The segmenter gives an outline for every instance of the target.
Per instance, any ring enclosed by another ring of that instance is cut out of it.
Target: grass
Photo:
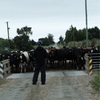
[[[92,88],[97,91],[100,91],[100,73],[98,73],[91,82]]]

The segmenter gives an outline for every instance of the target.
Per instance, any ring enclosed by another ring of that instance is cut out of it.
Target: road
[[[40,75],[39,73],[39,77],[37,85],[32,86],[32,79],[33,73],[18,74],[14,74],[8,77],[7,78],[5,84],[0,85],[0,100],[99,100],[99,99],[98,95],[95,94],[89,83],[90,79],[91,81],[91,76],[86,73],[87,72],[81,71],[68,71],[62,70],[64,71],[50,71],[46,72],[47,78],[46,85],[41,85]]]

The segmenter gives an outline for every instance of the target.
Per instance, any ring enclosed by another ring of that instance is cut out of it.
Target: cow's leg
[[[23,71],[23,64],[21,62],[20,67],[20,73],[24,72]]]

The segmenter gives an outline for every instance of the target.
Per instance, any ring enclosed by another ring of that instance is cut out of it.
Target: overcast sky
[[[21,28],[25,26],[32,27],[33,35],[29,38],[36,41],[40,38],[47,37],[49,33],[53,34],[54,36],[54,41],[56,42],[58,41],[60,36],[61,36],[65,37],[65,33],[70,27],[72,25],[78,29],[82,29],[85,28],[85,0],[0,0],[0,37],[3,38],[7,38],[7,27],[6,23],[8,20],[10,29],[9,31],[10,33],[10,39],[14,38],[17,35],[16,30],[17,28]],[[88,27],[91,28],[95,26],[98,26],[96,27],[100,28],[100,0],[87,0],[88,20]]]

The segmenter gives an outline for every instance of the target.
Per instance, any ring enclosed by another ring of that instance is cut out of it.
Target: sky
[[[58,41],[60,36],[63,36],[61,37],[65,38],[65,33],[70,27],[72,25],[78,29],[82,29],[86,27],[85,20],[85,0],[0,0],[0,38],[4,38],[6,39],[8,38],[7,29],[7,25],[6,23],[7,21],[10,29],[9,32],[10,39],[13,39],[16,35],[17,37],[17,33],[16,31],[18,27],[19,29],[26,26],[31,27],[32,27],[32,31],[33,33],[34,34],[30,35],[30,39],[32,39],[36,41],[38,41],[39,38],[43,38],[47,37],[49,33],[52,34],[53,34],[54,41],[56,42]],[[88,28],[92,28],[96,26],[100,29],[100,0],[87,0],[87,4],[88,22]]]

